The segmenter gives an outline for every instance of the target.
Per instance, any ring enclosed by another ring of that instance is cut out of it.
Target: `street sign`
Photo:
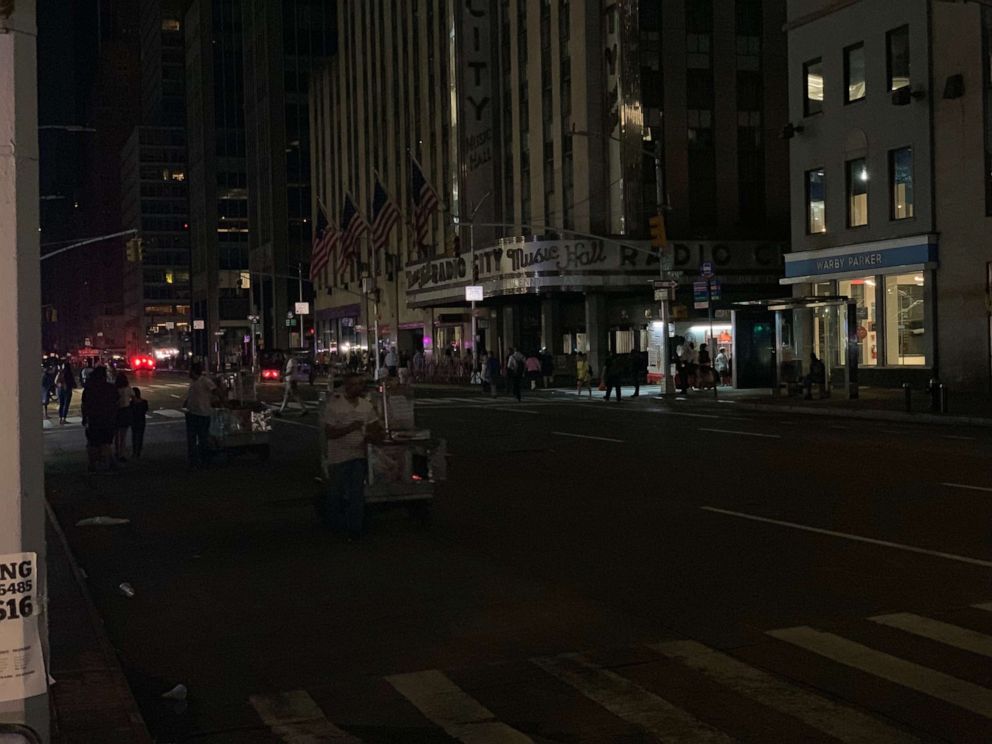
[[[483,287],[480,285],[471,285],[465,287],[465,299],[469,302],[476,302],[483,301],[484,297]]]
[[[296,327],[297,321],[298,320],[294,317],[292,318],[286,318],[285,323],[286,327]]]
[[[672,279],[663,279],[659,280],[654,280],[653,285],[655,289],[677,289],[678,285],[678,282]]]
[[[662,301],[666,300],[670,301],[674,301],[674,287],[663,287],[654,289],[654,301]]]
[[[709,305],[709,293],[707,284],[707,281],[704,280],[700,281],[696,281],[693,283],[694,305],[694,309],[706,309]]]
[[[295,315],[308,315],[310,311],[309,306],[309,302],[295,302]]]
[[[703,262],[700,266],[700,275],[706,278],[709,278],[713,276],[713,266],[712,262]]]
[[[205,330],[205,321],[202,319],[193,319],[193,330]]]
[[[710,280],[710,298],[714,301],[719,301],[721,298],[721,286],[720,281],[714,278]]]

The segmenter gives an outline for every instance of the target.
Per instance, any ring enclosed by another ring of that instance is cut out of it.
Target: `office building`
[[[338,221],[345,193],[354,195],[364,213],[369,210],[375,172],[405,214],[378,266],[380,329],[404,351],[472,348],[466,286],[477,282],[485,293],[478,309],[478,346],[504,355],[510,346],[531,350],[546,347],[566,366],[566,354],[587,349],[597,370],[606,351],[657,350],[650,333],[660,324],[651,284],[660,274],[659,258],[648,242],[648,220],[658,209],[654,153],[660,153],[674,269],[684,274],[674,309],[678,334],[701,341],[707,337],[691,295],[691,280],[703,262],[711,262],[723,283],[717,342],[729,342],[729,303],[775,293],[788,226],[787,147],[775,134],[786,121],[785,2],[768,0],[657,2],[578,0],[456,2],[429,0],[396,8],[385,2],[339,2],[337,57],[315,77],[313,88],[314,215],[322,203]],[[362,262],[328,270],[318,283],[318,325],[321,343],[329,348],[367,344],[372,311],[361,280],[373,264],[367,251]],[[410,153],[418,159],[444,207],[433,219],[425,245],[417,245],[411,233]]]
[[[992,98],[989,75],[992,10],[977,3],[961,4],[921,0],[893,3],[877,0],[848,3],[806,0],[789,3],[788,23],[790,88],[792,251],[786,258],[786,280],[797,296],[842,296],[856,301],[856,322],[852,323],[861,383],[922,387],[935,375],[953,390],[987,390],[991,379],[989,300],[992,277],[990,146],[992,139]],[[827,306],[795,319],[795,345],[817,350],[835,370],[848,362],[841,350],[847,329],[837,318],[839,308]]]

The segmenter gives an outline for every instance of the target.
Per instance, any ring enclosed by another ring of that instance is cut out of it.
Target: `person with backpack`
[[[521,384],[525,368],[526,360],[524,356],[521,352],[515,350],[511,347],[509,351],[506,368],[513,396],[519,401],[521,401]]]

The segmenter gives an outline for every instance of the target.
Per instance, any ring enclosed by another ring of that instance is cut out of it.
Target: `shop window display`
[[[911,273],[885,277],[886,301],[886,340],[887,364],[892,365],[922,366],[926,364],[925,301],[924,297],[925,281],[923,273]]]
[[[838,282],[838,293],[857,301],[857,329],[859,353],[859,366],[876,366],[878,362],[878,341],[876,280],[873,276]],[[842,365],[845,360],[841,359]]]

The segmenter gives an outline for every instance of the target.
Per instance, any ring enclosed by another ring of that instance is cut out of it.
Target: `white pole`
[[[0,262],[6,269],[0,273],[0,335],[13,351],[0,356],[0,379],[6,380],[6,394],[0,396],[0,472],[4,477],[4,486],[0,493],[0,554],[36,552],[38,596],[47,596],[43,459],[43,441],[36,396],[38,360],[41,354],[39,197],[37,84],[36,9],[35,0],[18,0],[12,16],[9,2],[0,13],[0,226]],[[20,700],[0,702],[0,722],[25,724],[34,729],[46,743],[50,737],[47,693]],[[46,651],[48,617],[43,603],[38,614],[39,633]]]

